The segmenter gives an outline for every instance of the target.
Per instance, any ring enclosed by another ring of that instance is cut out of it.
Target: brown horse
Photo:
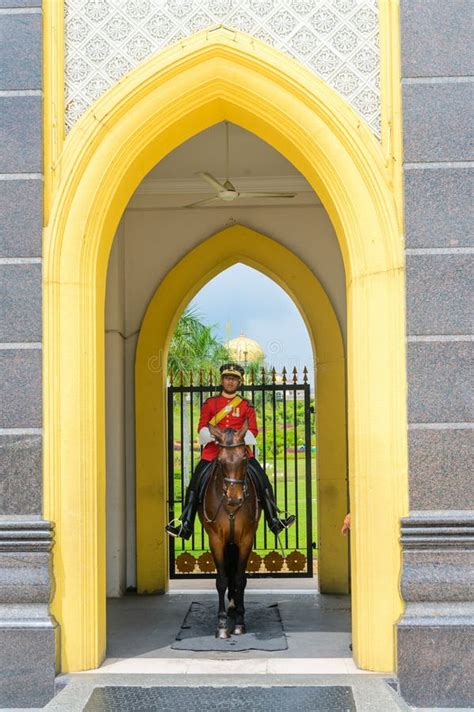
[[[248,428],[247,422],[237,431],[229,428],[222,430],[209,424],[210,431],[219,446],[219,454],[214,463],[199,510],[199,518],[209,537],[211,550],[217,570],[216,585],[219,596],[218,625],[216,633],[217,638],[229,638],[232,633],[236,635],[245,633],[244,610],[244,592],[247,580],[246,569],[261,511],[255,486],[247,471],[247,448],[244,442],[244,436]],[[226,589],[228,592],[229,608],[226,614],[225,599]]]

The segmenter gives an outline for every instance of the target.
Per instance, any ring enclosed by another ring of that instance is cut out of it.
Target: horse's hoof
[[[233,632],[234,635],[242,635],[246,633],[246,628],[244,624],[239,624],[235,625]]]
[[[216,632],[215,637],[218,639],[227,639],[231,637],[229,631],[225,628],[218,628]]]

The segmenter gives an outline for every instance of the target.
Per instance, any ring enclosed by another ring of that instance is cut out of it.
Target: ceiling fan
[[[226,179],[222,183],[208,172],[198,172],[197,174],[216,191],[216,195],[184,206],[186,208],[192,208],[217,201],[232,202],[244,198],[283,198],[287,199],[296,197],[296,193],[273,192],[245,191],[238,191],[229,179],[229,129],[228,122],[225,122],[226,128]]]

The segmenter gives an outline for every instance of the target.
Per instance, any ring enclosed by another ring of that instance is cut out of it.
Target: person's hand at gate
[[[347,535],[350,530],[351,526],[351,515],[349,512],[345,517],[343,522],[343,526],[341,530],[341,534],[345,536]]]

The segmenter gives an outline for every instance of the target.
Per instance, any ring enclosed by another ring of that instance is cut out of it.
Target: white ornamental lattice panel
[[[70,130],[87,107],[125,74],[155,52],[206,27],[221,25],[250,34],[287,53],[313,71],[341,94],[362,116],[376,135],[380,135],[379,52],[378,14],[377,0],[65,0],[65,23],[66,45],[65,70],[66,131]]]

